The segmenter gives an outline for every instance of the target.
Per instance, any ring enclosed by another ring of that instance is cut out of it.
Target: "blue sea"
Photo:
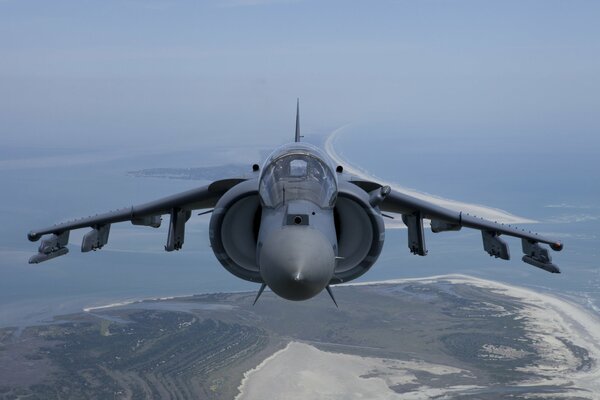
[[[483,250],[480,232],[466,229],[459,232],[425,233],[429,254],[425,257],[414,256],[408,253],[405,230],[389,230],[386,237],[385,251],[373,270],[365,279],[422,276],[457,273],[510,283],[555,293],[585,305],[596,313],[600,312],[600,228],[600,168],[599,147],[583,141],[582,136],[567,132],[524,133],[520,132],[445,132],[438,127],[425,130],[392,122],[352,125],[344,130],[336,146],[343,157],[386,181],[440,197],[498,208],[519,216],[535,220],[536,224],[521,224],[520,227],[564,241],[565,247],[561,252],[550,252],[554,262],[561,268],[562,274],[551,274],[522,262],[521,243],[519,239],[504,237],[510,247],[511,261],[490,258]]]
[[[239,161],[244,148],[227,151],[221,148],[192,148],[181,151],[136,152],[125,149],[86,152],[81,149],[40,149],[6,148],[0,150],[0,183],[2,190],[0,219],[0,326],[22,326],[51,320],[53,316],[79,311],[83,308],[137,299],[258,289],[257,285],[242,281],[229,274],[216,260],[209,246],[208,233],[209,216],[195,216],[187,223],[184,249],[178,252],[166,253],[163,249],[167,234],[168,217],[159,230],[125,223],[112,225],[108,246],[100,251],[84,254],[78,250],[84,231],[72,231],[69,255],[41,264],[29,265],[26,260],[37,251],[37,244],[26,240],[28,230],[74,218],[140,203],[201,185],[206,182],[173,179],[139,178],[128,175],[127,171],[159,167],[194,167]],[[459,273],[516,284],[559,294],[598,312],[600,308],[600,264],[598,260],[600,241],[597,225],[600,221],[600,166],[597,149],[569,139],[568,134],[553,133],[552,137],[542,134],[450,132],[377,122],[351,125],[345,128],[336,141],[336,150],[349,162],[387,181],[442,197],[499,208],[539,222],[522,227],[562,239],[566,249],[552,255],[563,274],[550,274],[521,262],[520,240],[507,238],[513,258],[508,262],[491,258],[483,251],[480,232],[465,229],[460,232],[425,234],[429,253],[426,257],[411,256],[406,245],[406,230],[388,230],[383,253],[374,267],[359,280],[365,281]],[[308,141],[323,142],[324,132],[306,136]],[[243,155],[244,162],[260,152],[251,148],[252,156]]]

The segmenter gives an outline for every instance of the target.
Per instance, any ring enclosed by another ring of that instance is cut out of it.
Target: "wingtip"
[[[30,231],[27,235],[28,240],[32,242],[34,242],[40,239],[40,235],[33,231]]]
[[[564,246],[562,242],[559,241],[559,242],[554,243],[549,246],[555,251],[560,251],[562,250]]]

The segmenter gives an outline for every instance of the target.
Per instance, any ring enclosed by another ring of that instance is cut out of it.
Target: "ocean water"
[[[144,202],[204,184],[198,181],[130,177],[126,171],[158,167],[191,167],[254,160],[263,148],[195,149],[146,153],[108,150],[90,153],[75,149],[0,149],[0,184],[3,189],[0,216],[0,326],[23,325],[51,320],[53,316],[78,311],[86,307],[131,300],[221,291],[258,290],[257,285],[240,280],[229,274],[216,260],[209,246],[208,233],[209,216],[193,217],[186,226],[186,239],[182,252],[166,253],[163,249],[167,234],[168,217],[159,230],[125,223],[112,225],[108,246],[98,252],[83,254],[78,249],[85,230],[72,232],[69,255],[37,265],[27,265],[28,258],[35,253],[38,245],[25,239],[29,230],[69,219]],[[524,141],[514,134],[480,137],[474,132],[454,133],[451,138],[390,122],[351,125],[336,139],[336,149],[345,159],[380,178],[414,189],[443,197],[501,208],[517,215],[535,219],[540,222],[523,227],[563,239],[566,250],[551,254],[564,273],[550,274],[521,262],[520,240],[507,238],[513,259],[507,262],[490,258],[483,250],[480,233],[466,229],[460,232],[425,234],[429,253],[426,257],[412,256],[406,247],[406,230],[388,230],[382,256],[372,269],[359,280],[364,281],[461,273],[556,292],[598,311],[600,305],[600,269],[597,261],[600,242],[597,225],[600,219],[600,164],[595,156],[596,150],[570,142],[550,141],[530,135]],[[317,135],[312,138],[317,142],[323,139]]]
[[[85,230],[71,231],[68,255],[35,265],[28,264],[29,257],[37,252],[38,242],[30,243],[25,236],[29,230],[76,218],[145,202],[202,185],[207,182],[169,179],[137,178],[127,175],[127,171],[153,167],[193,167],[217,162],[196,149],[183,152],[168,152],[153,155],[133,154],[112,158],[110,151],[106,155],[106,161],[99,157],[92,162],[79,159],[78,151],[62,151],[58,160],[51,159],[46,167],[23,167],[22,163],[4,164],[4,169],[0,169],[0,183],[3,189],[3,200],[0,206],[0,311],[0,326],[22,325],[51,319],[53,315],[75,312],[85,307],[129,300],[220,291],[252,290],[256,286],[232,277],[216,260],[209,245],[208,232],[208,216],[192,217],[186,225],[186,237],[183,251],[168,253],[163,250],[167,236],[168,216],[160,228],[138,227],[125,223],[112,225],[108,245],[100,251],[85,254],[78,251]],[[0,154],[3,160],[19,160],[19,150],[12,149],[9,154]],[[28,148],[21,157],[32,157]],[[210,154],[218,154],[222,149],[211,149]]]
[[[437,129],[428,130],[391,123],[357,124],[344,128],[336,142],[337,153],[362,169],[386,181],[440,197],[499,208],[515,215],[536,220],[536,224],[520,224],[519,227],[561,239],[566,246],[562,252],[550,252],[554,262],[561,268],[562,274],[552,274],[523,263],[520,239],[504,237],[510,247],[511,260],[507,261],[491,258],[483,251],[481,235],[478,231],[464,229],[459,232],[426,233],[426,241],[429,252],[424,258],[408,253],[405,230],[388,230],[383,255],[365,279],[384,279],[458,273],[554,292],[583,304],[596,312],[600,312],[600,229],[600,168],[599,147],[572,133],[500,133],[493,135],[476,132],[458,132],[442,133]]]

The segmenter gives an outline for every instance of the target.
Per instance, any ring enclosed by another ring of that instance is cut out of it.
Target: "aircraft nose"
[[[263,243],[259,259],[261,276],[266,284],[278,295],[289,300],[305,300],[313,297],[324,289],[332,278],[335,264],[335,257],[332,246],[325,236],[318,230],[305,227],[287,227],[270,235]]]

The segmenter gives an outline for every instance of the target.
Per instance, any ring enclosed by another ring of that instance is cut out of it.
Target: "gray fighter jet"
[[[276,149],[259,168],[256,163],[247,177],[236,177],[215,181],[208,185],[147,203],[76,220],[29,232],[28,239],[37,242],[44,234],[38,253],[30,258],[29,263],[39,263],[68,253],[67,246],[70,230],[92,228],[84,237],[81,246],[82,253],[97,250],[107,244],[111,224],[128,221],[132,224],[158,228],[164,215],[170,216],[167,242],[164,249],[168,252],[181,249],[184,242],[185,225],[194,210],[204,210],[211,215],[209,231],[212,250],[221,264],[236,277],[261,284],[255,303],[267,285],[277,295],[290,300],[306,300],[326,289],[335,302],[330,286],[358,278],[370,269],[382,251],[385,234],[383,219],[386,212],[400,214],[408,232],[408,248],[414,255],[427,255],[424,236],[423,219],[429,219],[432,232],[457,231],[463,227],[481,230],[484,251],[492,256],[508,260],[510,256],[508,247],[501,234],[522,239],[523,261],[552,273],[561,272],[552,262],[548,249],[540,245],[547,244],[552,250],[559,251],[564,247],[560,241],[442,207],[397,191],[373,181],[368,181],[344,172],[343,167],[335,165],[318,147],[300,142],[299,109],[297,105],[295,141]]]

